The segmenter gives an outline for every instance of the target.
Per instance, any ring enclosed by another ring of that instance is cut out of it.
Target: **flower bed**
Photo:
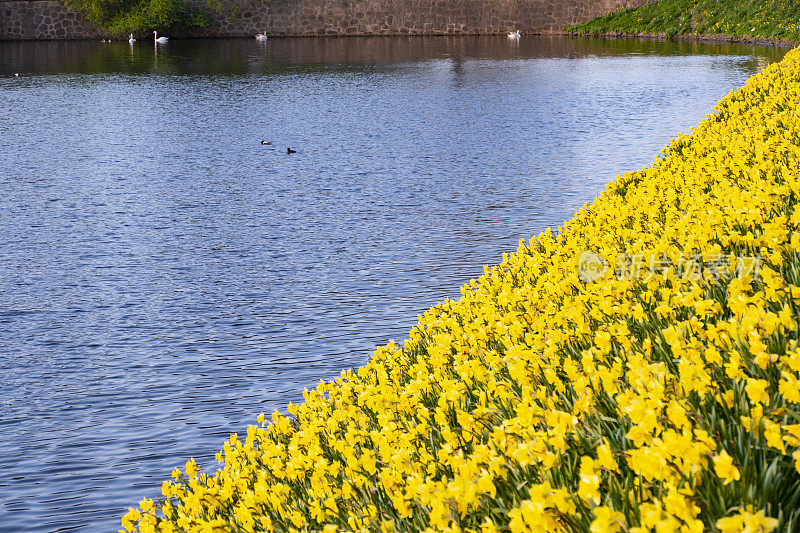
[[[795,50],[726,97],[690,136],[680,135],[647,169],[622,175],[555,233],[545,232],[462,289],[462,299],[437,305],[422,316],[403,346],[392,344],[378,349],[369,364],[304,393],[305,402],[248,428],[246,437],[232,436],[218,456],[224,466],[214,475],[199,473],[193,460],[164,484],[162,500],[145,500],[122,519],[124,529],[145,531],[368,530],[666,532],[800,530],[800,349],[797,324],[800,299],[800,118],[800,50]]]

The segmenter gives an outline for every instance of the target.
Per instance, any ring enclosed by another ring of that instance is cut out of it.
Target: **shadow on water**
[[[584,37],[534,36],[521,39],[518,43],[501,36],[457,37],[420,37],[277,38],[262,42],[249,39],[208,40],[175,40],[158,47],[144,38],[131,46],[126,42],[101,43],[94,41],[0,42],[0,75],[27,74],[108,74],[237,75],[278,73],[286,70],[359,67],[449,59],[455,61],[471,59],[498,60],[597,57],[715,55],[720,56],[745,55],[771,62],[782,56],[786,50],[774,46],[703,42],[608,39]]]

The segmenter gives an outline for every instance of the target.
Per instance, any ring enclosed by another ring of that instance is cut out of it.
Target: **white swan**
[[[521,35],[518,29],[517,31],[510,33],[507,34],[508,38],[511,39],[520,39]]]
[[[160,37],[160,39],[157,35],[157,31],[154,31],[154,41],[157,43],[167,43],[168,41],[168,37]]]
[[[133,36],[132,32],[129,37],[128,43],[133,44],[136,40]]]
[[[268,37],[265,30],[265,32],[264,33],[255,35],[255,39],[258,41],[266,41]]]

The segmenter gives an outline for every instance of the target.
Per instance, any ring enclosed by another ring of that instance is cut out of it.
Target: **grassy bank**
[[[800,42],[800,2],[792,0],[660,0],[638,8],[618,11],[580,25],[570,26],[566,30],[581,33],[601,34],[608,33],[684,35],[727,35],[734,38],[739,37]]]
[[[544,232],[462,289],[462,298],[433,307],[419,321],[404,344],[380,347],[367,365],[305,393],[302,405],[288,405],[289,416],[276,412],[224,444],[219,471],[207,476],[191,460],[164,483],[162,499],[145,499],[122,519],[123,529],[147,531],[359,530],[370,531],[550,531],[600,532],[800,531],[800,231],[800,123],[796,111],[800,95],[800,51],[795,50],[728,96],[690,136],[681,135],[646,169],[621,176],[555,233]]]

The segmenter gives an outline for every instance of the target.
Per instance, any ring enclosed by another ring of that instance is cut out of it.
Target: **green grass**
[[[185,0],[65,0],[66,5],[72,10],[81,12],[95,26],[115,35],[126,36],[131,32],[137,34],[141,38],[151,30],[156,29],[161,31],[175,28],[187,28],[202,27],[208,25],[208,16],[202,11],[190,10]]]
[[[734,37],[747,36],[770,39],[780,39],[800,41],[800,0],[661,0],[638,8],[621,10],[582,24],[566,27],[567,31],[592,34],[613,32],[628,33],[664,34],[668,36],[708,34],[726,34]]]

